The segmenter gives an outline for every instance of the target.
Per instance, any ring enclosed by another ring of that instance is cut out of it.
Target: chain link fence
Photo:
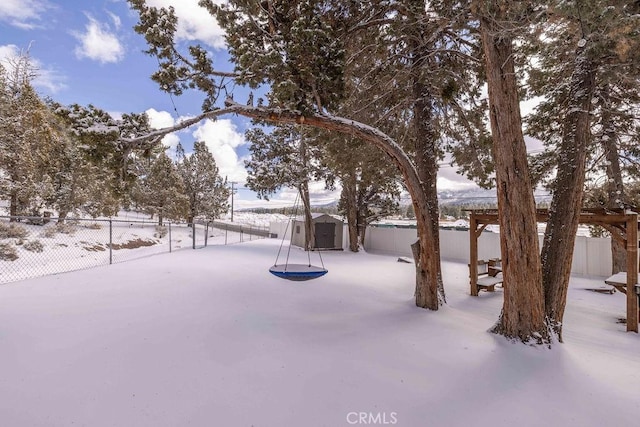
[[[160,227],[156,221],[109,219],[69,219],[59,222],[57,218],[41,217],[18,217],[0,216],[0,284],[41,276],[121,262],[157,254],[186,249],[197,249],[212,245],[226,245],[269,237],[268,229],[252,226],[244,226],[219,222],[207,222],[197,221],[193,224],[187,223],[165,222]]]

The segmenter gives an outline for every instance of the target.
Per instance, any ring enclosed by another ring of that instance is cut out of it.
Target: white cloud
[[[167,8],[171,5],[174,9],[178,20],[177,36],[178,40],[199,40],[216,49],[225,49],[224,31],[218,25],[216,19],[209,14],[207,10],[198,5],[198,0],[181,0],[180,2],[173,0],[147,0],[147,5],[150,6]],[[214,3],[220,4],[225,3],[225,0],[215,0]]]
[[[118,30],[121,28],[121,21],[120,17],[108,11],[105,13],[107,13],[113,22],[114,25],[117,31]]]
[[[0,21],[8,22],[11,25],[24,29],[31,29],[37,27],[36,23],[40,21],[42,14],[53,7],[47,1],[41,0],[2,0],[0,3]]]
[[[220,119],[215,121],[205,120],[193,133],[194,138],[198,141],[204,141],[214,157],[219,170],[220,176],[226,177],[231,181],[245,183],[247,174],[243,161],[238,156],[235,149],[247,143],[243,134],[239,132],[231,120],[227,119]]]
[[[269,201],[252,197],[253,193],[245,191],[241,191],[236,195],[235,202],[236,209],[263,207],[273,208],[290,207],[294,207],[298,193],[297,189],[293,188],[285,187],[269,197]],[[335,190],[326,190],[324,181],[313,181],[309,184],[311,204],[315,206],[327,204],[338,200],[340,196],[341,188],[339,184]],[[303,211],[302,203],[298,201],[299,214]]]
[[[152,108],[148,109],[145,112],[149,118],[149,122],[151,127],[155,129],[160,129],[172,126],[176,123],[173,117],[169,112],[165,111],[158,111]]]
[[[66,78],[53,69],[49,69],[37,67],[36,76],[33,82],[33,84],[35,87],[44,89],[50,93],[55,94],[69,87],[64,82]],[[40,63],[38,62],[36,65]]]
[[[469,180],[461,175],[456,174],[452,174],[448,177],[442,176],[438,176],[437,181],[437,186],[438,190],[450,190],[455,191],[462,190],[466,190],[480,188],[474,182]]]
[[[78,32],[72,32],[72,34],[80,43],[75,49],[75,54],[79,59],[86,58],[97,61],[101,63],[113,63],[121,61],[124,57],[124,48],[115,33],[111,32],[109,25],[105,23],[101,23],[89,15],[87,15],[89,22],[85,27],[86,31],[84,33]]]
[[[54,94],[67,87],[64,76],[60,75],[56,70],[43,66],[41,62],[35,58],[31,57],[30,60],[35,76],[32,83],[34,87],[44,89],[50,93]],[[0,47],[0,63],[6,68],[11,69],[12,60],[20,55],[21,53],[20,49],[14,45],[5,45]]]
[[[11,44],[7,45],[0,46],[0,61],[5,68],[9,65],[11,60],[16,57],[21,53],[19,49],[16,45]]]
[[[117,111],[109,111],[107,112],[113,119],[118,120],[122,120],[123,116],[123,112]]]
[[[331,190],[326,188],[326,183],[323,181],[310,181],[309,186],[310,198],[313,205],[321,205],[330,203],[340,198],[341,188],[338,184],[335,189]]]
[[[150,126],[155,129],[160,129],[173,126],[176,122],[173,116],[168,111],[158,111],[152,108],[145,111],[149,119]],[[175,153],[175,149],[180,142],[180,138],[176,133],[172,133],[165,136],[161,141],[164,146],[172,151],[168,155],[173,158]]]

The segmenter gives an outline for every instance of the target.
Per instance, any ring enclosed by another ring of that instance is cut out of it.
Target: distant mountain
[[[338,205],[338,200],[336,200],[323,204],[316,204],[312,205],[312,207],[317,208],[336,208]]]
[[[265,213],[276,213],[289,212],[293,210],[293,206],[281,207],[270,207],[266,206],[264,207],[253,207],[247,208],[235,209],[234,212],[242,212]],[[316,212],[333,213],[337,212],[338,199],[330,202],[322,204],[312,204],[311,209]],[[302,211],[302,206],[298,206],[299,211]]]
[[[479,188],[471,188],[460,190],[442,190],[438,192],[439,205],[459,206],[462,205],[497,205],[497,197],[495,189],[487,190]],[[238,209],[235,212],[281,212],[284,208],[270,208],[266,207],[257,207]],[[541,203],[550,203],[552,195],[543,190],[537,190],[535,196],[536,202]],[[331,210],[337,208],[338,200],[322,204],[313,204],[312,208],[318,210]],[[410,198],[407,196],[402,198],[400,205],[405,208],[411,204]]]
[[[497,195],[495,189],[488,190],[477,188],[471,188],[473,189],[459,190],[445,190],[437,192],[440,205],[472,205],[493,204],[497,204]],[[536,202],[539,203],[550,202],[552,196],[544,190],[536,191],[535,196]]]

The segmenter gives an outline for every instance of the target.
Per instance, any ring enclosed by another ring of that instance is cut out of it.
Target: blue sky
[[[172,98],[160,90],[149,77],[157,68],[156,59],[142,53],[147,48],[144,39],[133,31],[138,15],[128,7],[126,0],[79,1],[65,0],[1,0],[0,5],[0,61],[28,49],[34,63],[38,69],[38,76],[34,83],[40,93],[64,104],[77,103],[83,105],[92,104],[115,115],[127,112],[148,112],[153,126],[162,127],[171,126],[179,116],[191,116],[199,113],[202,98],[195,92]],[[173,147],[179,141],[189,149],[195,139],[204,140],[212,151],[222,175],[239,183],[240,189],[236,197],[237,207],[262,206],[266,202],[257,200],[253,192],[241,189],[246,176],[243,161],[249,151],[243,133],[250,125],[249,120],[229,115],[214,122],[206,121],[176,135],[167,136],[165,143]],[[199,8],[196,0],[147,0],[148,4],[158,6],[173,5],[179,18],[178,36],[182,43],[200,43],[210,51],[218,68],[231,71],[222,31],[204,9]],[[453,168],[443,167],[440,172],[439,189],[468,188],[471,183],[455,173]],[[322,183],[312,186],[315,203],[326,203],[337,197],[337,193],[324,191]],[[271,205],[291,205],[295,192],[286,190],[277,195]],[[235,95],[236,100],[244,99],[247,92],[241,89]]]

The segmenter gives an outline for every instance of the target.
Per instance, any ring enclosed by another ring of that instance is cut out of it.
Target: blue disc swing
[[[294,204],[294,209],[285,229],[281,243],[274,265],[269,268],[269,272],[277,277],[293,281],[305,281],[318,278],[326,274],[328,271],[324,266],[320,250],[318,252],[321,266],[315,266],[311,264],[310,254],[310,250],[306,249],[308,260],[308,264],[290,264],[289,259],[293,237],[293,226],[291,232],[291,236],[287,253],[286,259],[284,264],[278,264],[278,260],[280,255],[289,226],[292,222],[293,218],[297,213],[299,194]]]

